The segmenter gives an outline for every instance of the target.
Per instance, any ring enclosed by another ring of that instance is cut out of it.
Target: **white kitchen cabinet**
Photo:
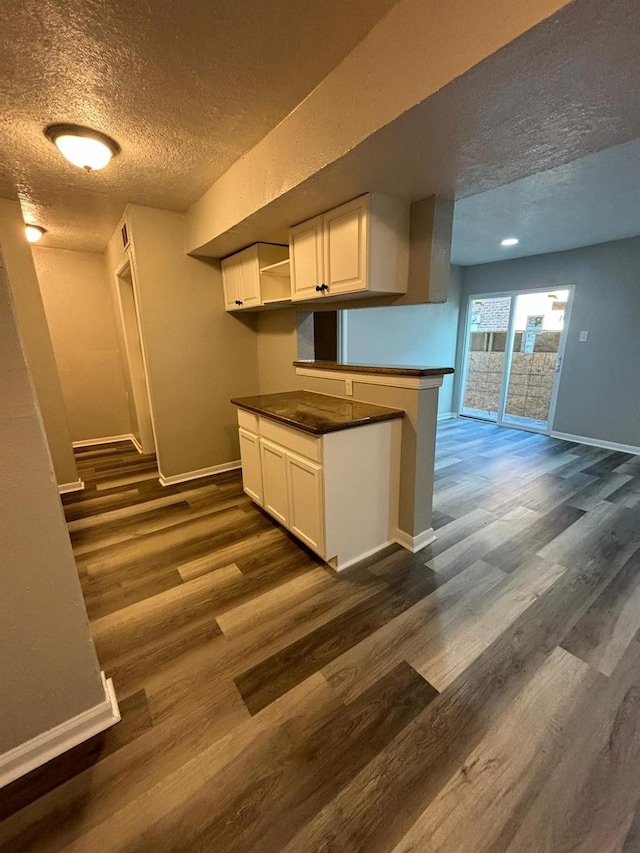
[[[286,453],[287,483],[289,498],[289,530],[317,553],[322,553],[324,545],[322,465],[292,454]]]
[[[323,215],[319,215],[290,229],[289,237],[291,272],[292,299],[297,300],[314,298],[321,294],[317,289],[324,283]]]
[[[263,502],[262,468],[261,461],[260,440],[257,434],[240,427],[239,432],[239,439],[243,476],[244,489],[251,499],[262,506]]]
[[[290,300],[290,288],[288,268],[283,269],[288,259],[288,248],[284,246],[258,243],[223,260],[221,264],[225,307],[226,311],[234,311],[258,308],[267,304]]]
[[[381,549],[391,542],[397,521],[394,515],[397,506],[398,474],[396,464],[401,422],[397,420],[384,421],[316,436],[239,408],[238,412],[244,491],[277,521],[334,568],[341,569]]]
[[[286,527],[289,527],[289,502],[286,457],[286,450],[266,439],[260,438],[263,493],[263,508]]]
[[[228,311],[238,310],[241,306],[242,294],[242,259],[240,253],[222,261],[221,268],[222,268],[223,286],[225,309]]]
[[[350,294],[368,289],[368,266],[369,256],[368,249],[369,195],[347,203],[325,214],[323,218],[324,244],[324,279],[327,289],[326,293],[334,296],[338,294]]]
[[[406,292],[408,283],[409,245],[409,206],[406,202],[376,193],[369,193],[290,229],[291,286],[293,301],[402,293]]]

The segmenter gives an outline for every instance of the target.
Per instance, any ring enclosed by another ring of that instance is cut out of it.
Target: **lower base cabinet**
[[[400,435],[399,421],[381,422],[330,433],[317,437],[239,408],[238,415],[244,491],[278,522],[334,568],[343,569],[391,543],[397,520],[392,515],[392,507],[397,507],[397,451]]]
[[[286,454],[287,484],[289,499],[289,530],[317,553],[324,556],[324,525],[322,465],[291,454]]]

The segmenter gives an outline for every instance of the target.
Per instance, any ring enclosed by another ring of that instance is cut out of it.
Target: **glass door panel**
[[[515,297],[513,330],[507,366],[508,380],[504,411],[501,422],[513,426],[520,426],[547,431],[556,375],[560,368],[559,355],[569,296],[569,290],[558,290],[544,293],[531,293],[519,294]]]
[[[499,297],[486,297],[471,300],[466,354],[465,377],[461,414],[473,417],[496,421],[500,412],[506,348],[512,299],[510,295]]]

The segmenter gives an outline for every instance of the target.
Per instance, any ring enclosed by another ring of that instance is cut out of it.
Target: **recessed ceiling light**
[[[46,232],[44,228],[35,225],[27,224],[25,227],[26,238],[29,243],[37,243]]]
[[[501,245],[504,247],[508,247],[516,245],[519,243],[519,239],[514,237],[508,237],[510,238],[506,238],[501,241]]]
[[[88,171],[95,171],[104,168],[120,151],[120,146],[108,136],[100,132],[83,126],[66,124],[49,125],[45,130],[45,134],[50,141],[54,143],[66,159],[73,164]]]

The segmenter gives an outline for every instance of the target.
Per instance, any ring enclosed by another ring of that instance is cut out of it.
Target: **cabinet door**
[[[262,474],[260,444],[259,436],[240,427],[239,432],[239,438],[242,467],[243,488],[246,494],[259,505],[263,506],[263,497]]]
[[[285,450],[279,446],[261,437],[260,442],[262,469],[263,495],[263,508],[287,528],[289,525],[289,507],[287,483],[286,458]]]
[[[324,263],[325,281],[328,287],[327,296],[360,291],[368,289],[368,197],[354,200],[324,214]]]
[[[316,298],[323,294],[315,289],[324,283],[323,234],[323,216],[318,216],[290,229],[289,234],[292,299],[296,300]]]
[[[223,282],[224,300],[226,311],[234,311],[241,308],[240,302],[242,298],[242,280],[241,259],[237,254],[223,260],[221,266]]]
[[[322,466],[311,461],[287,453],[286,458],[289,499],[289,529],[319,555],[324,557],[324,533],[323,500]]]
[[[245,250],[240,253],[241,261],[241,292],[242,308],[256,307],[262,305],[260,286],[259,259],[258,246],[256,245]]]

